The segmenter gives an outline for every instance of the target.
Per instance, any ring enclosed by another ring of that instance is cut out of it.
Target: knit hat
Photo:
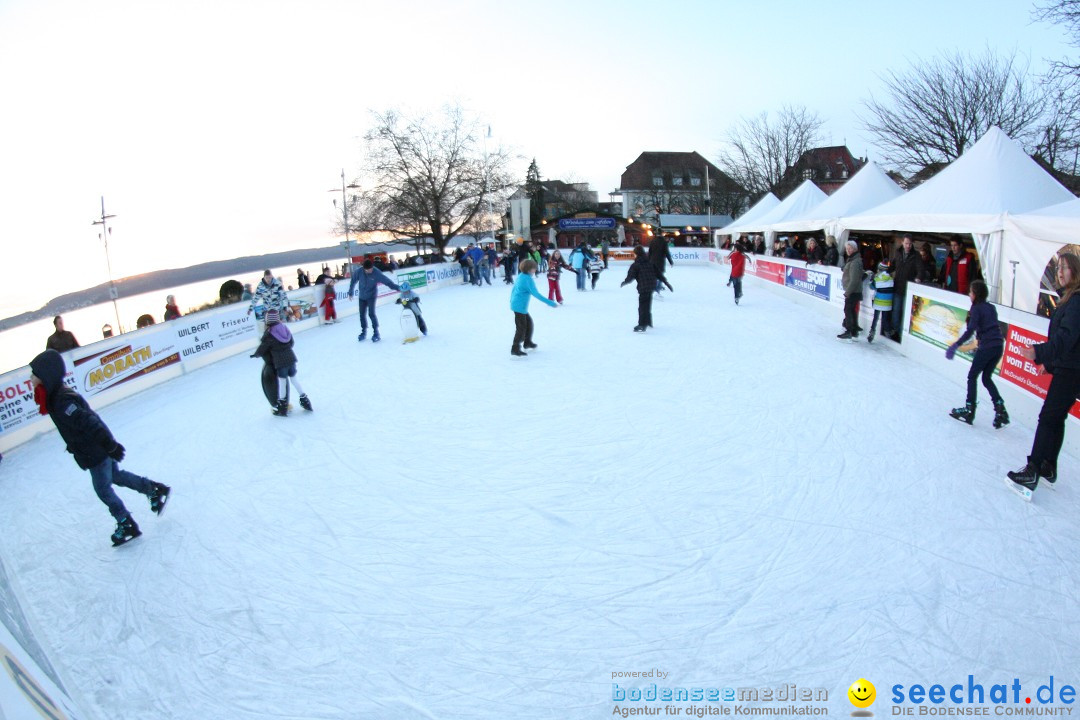
[[[279,312],[275,309],[268,309],[265,314],[265,322],[267,326],[274,324],[280,323],[280,316]]]

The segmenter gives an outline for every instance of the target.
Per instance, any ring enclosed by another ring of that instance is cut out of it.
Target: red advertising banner
[[[785,285],[785,265],[780,264],[764,260],[754,260],[752,272],[755,276],[781,285]]]
[[[1029,391],[1041,399],[1045,399],[1052,376],[1046,373],[1039,374],[1039,367],[1034,362],[1021,356],[1020,351],[1034,344],[1042,343],[1047,340],[1047,336],[1013,325],[1009,325],[1004,353],[1000,366],[1000,376]],[[1080,419],[1080,410],[1075,402],[1070,411],[1071,415]]]

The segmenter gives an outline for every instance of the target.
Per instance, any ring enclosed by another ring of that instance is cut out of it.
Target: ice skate
[[[1044,460],[1039,464],[1039,477],[1046,481],[1048,489],[1056,489],[1057,472],[1055,466],[1048,461]]]
[[[367,332],[365,328],[358,336],[358,342],[362,342],[366,340],[366,336]]]
[[[373,332],[372,338],[372,342],[378,342],[382,339],[378,331],[377,330]]]
[[[310,412],[314,410],[310,400],[306,394],[302,394],[299,399],[300,404],[303,409]]]
[[[168,502],[171,489],[168,485],[152,482],[151,484],[152,488],[150,494],[148,495],[152,512],[160,516],[163,512]]]
[[[1009,417],[1003,401],[1000,400],[994,403],[994,407],[995,413],[993,421],[993,428],[998,429],[1009,424]]]
[[[638,325],[633,328],[634,333],[642,333],[646,331],[646,327],[644,326]]]
[[[129,516],[124,519],[117,522],[117,526],[111,536],[113,546],[120,546],[140,536],[141,532],[133,519]]]
[[[529,350],[535,349],[539,346],[535,343],[529,342],[525,342],[523,345],[524,349]]]
[[[837,339],[851,341],[856,337],[850,331],[846,331],[838,335],[837,334]]]
[[[514,346],[511,351],[511,355],[517,357],[526,357],[527,353],[523,352],[518,346]]]
[[[1028,502],[1032,501],[1032,496],[1037,487],[1039,476],[1035,468],[1029,463],[1022,468],[1016,471],[1011,471],[1007,473],[1007,477],[1005,481],[1006,485],[1023,499]]]
[[[289,409],[288,401],[284,399],[279,399],[275,408],[272,412],[273,415],[283,417],[288,415]]]
[[[971,425],[975,417],[976,403],[968,402],[963,407],[955,408],[950,411],[950,416],[956,419]]]
[[[867,342],[872,343],[875,337],[876,333],[876,328],[872,327],[868,333]]]

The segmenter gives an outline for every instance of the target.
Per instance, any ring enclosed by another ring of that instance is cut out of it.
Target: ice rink
[[[613,689],[656,681],[613,680],[613,672],[662,670],[667,686],[782,686],[828,688],[830,715],[848,715],[847,686],[862,676],[878,684],[877,715],[887,715],[889,685],[965,682],[970,673],[984,683],[1080,681],[1080,526],[1077,522],[1076,458],[1063,456],[1057,492],[1041,489],[1028,505],[1003,486],[1004,473],[1024,463],[1034,429],[1018,421],[995,432],[985,389],[973,428],[947,417],[965,396],[957,379],[937,376],[885,346],[837,342],[841,318],[818,314],[747,281],[743,305],[734,306],[724,271],[678,264],[668,275],[676,290],[654,305],[655,330],[636,335],[636,291],[618,286],[628,266],[613,263],[593,292],[577,292],[571,275],[563,274],[564,306],[554,309],[532,300],[538,350],[519,360],[508,355],[514,328],[506,285],[454,287],[421,297],[431,336],[402,346],[397,305],[382,306],[383,343],[357,343],[357,317],[296,335],[300,377],[316,411],[273,418],[258,386],[260,362],[241,354],[102,409],[101,414],[127,452],[124,468],[173,486],[173,500],[158,520],[143,497],[118,490],[145,534],[125,548],[111,548],[112,519],[54,432],[9,452],[0,468],[2,547],[46,642],[86,703],[102,719],[611,718]]]

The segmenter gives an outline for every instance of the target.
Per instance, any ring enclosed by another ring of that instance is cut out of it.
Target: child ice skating
[[[625,280],[621,283],[621,287],[626,285],[636,280],[639,297],[638,312],[638,324],[633,328],[634,332],[645,332],[647,328],[653,327],[652,322],[651,309],[653,294],[658,284],[663,282],[673,293],[673,288],[663,276],[649,260],[646,250],[643,246],[638,245],[634,247],[635,259],[629,269]]]
[[[536,261],[528,259],[522,261],[519,266],[519,272],[515,280],[511,293],[510,305],[515,317],[515,333],[511,351],[511,356],[527,356],[521,348],[532,349],[539,347],[533,341],[533,321],[528,312],[530,297],[534,297],[554,308],[559,306],[556,302],[541,295],[537,289],[533,277],[538,267]]]
[[[327,277],[324,281],[324,297],[320,304],[324,311],[324,324],[336,323],[337,319],[335,305],[335,297],[336,293],[335,282],[332,277]]]
[[[946,357],[951,360],[958,349],[975,334],[978,344],[968,375],[966,403],[963,407],[955,408],[949,414],[954,418],[972,425],[975,416],[977,388],[976,384],[978,377],[982,374],[982,381],[991,396],[995,411],[993,426],[998,429],[1009,423],[1009,417],[1002,398],[993,381],[993,372],[1003,354],[1004,340],[999,324],[995,307],[987,301],[988,289],[984,282],[977,280],[970,283],[969,294],[972,304],[967,320],[967,329],[946,351]]]
[[[54,350],[46,350],[31,361],[31,380],[40,413],[49,415],[79,467],[90,472],[94,490],[118,524],[111,536],[113,546],[119,546],[141,535],[139,527],[113,489],[114,485],[130,488],[148,497],[152,512],[161,515],[169,499],[170,487],[122,469],[118,464],[125,458],[125,448],[115,438],[97,413],[91,409],[84,398],[64,383],[65,367],[62,356]]]
[[[731,268],[728,284],[734,287],[734,301],[737,306],[743,295],[742,288],[742,280],[745,274],[745,267],[747,262],[753,262],[746,253],[746,247],[743,240],[740,239],[735,245],[728,257]]]
[[[602,259],[599,255],[595,255],[588,263],[588,270],[591,277],[591,290],[595,290],[597,282],[601,272],[604,270],[604,264]]]
[[[867,339],[868,343],[872,343],[875,337],[877,325],[880,317],[882,335],[889,336],[893,335],[892,317],[894,278],[891,266],[888,261],[881,261],[877,267],[877,272],[871,279],[870,285],[874,292],[872,303],[874,313]]]
[[[427,335],[427,327],[422,315],[419,305],[421,300],[418,295],[411,289],[411,285],[407,282],[400,283],[400,291],[401,295],[394,303],[402,305],[404,309],[411,311],[416,321],[417,326],[421,333],[425,336]]]
[[[562,269],[573,270],[564,260],[559,250],[555,249],[551,253],[548,264],[547,275],[549,290],[548,299],[556,300],[558,304],[563,304],[563,297],[561,293],[560,280]]]
[[[272,363],[278,379],[278,399],[273,414],[282,417],[287,416],[289,409],[286,394],[288,384],[292,384],[300,395],[300,404],[307,411],[313,411],[311,402],[296,379],[297,358],[293,350],[294,338],[275,310],[268,310],[266,316],[267,329],[264,333],[260,344],[251,357],[269,358]]]

